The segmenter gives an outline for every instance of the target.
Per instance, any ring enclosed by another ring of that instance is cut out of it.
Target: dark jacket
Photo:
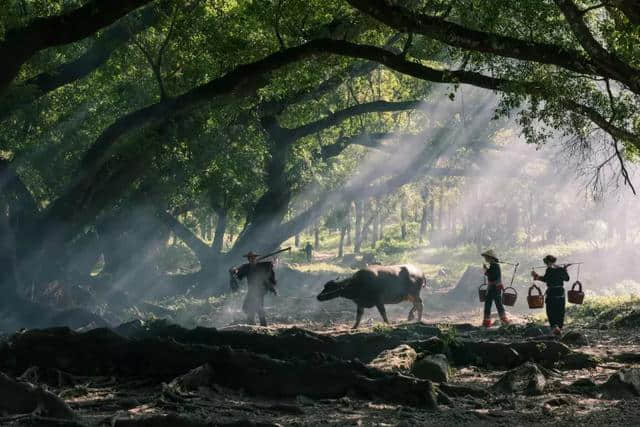
[[[272,262],[266,261],[268,262],[260,262],[254,265],[248,263],[244,264],[237,269],[236,278],[241,279],[246,277],[249,288],[263,288],[267,290],[273,290],[276,284],[275,274]]]
[[[546,283],[548,288],[547,291],[547,296],[554,296],[552,297],[564,296],[564,282],[570,280],[570,278],[566,269],[566,268],[556,266],[547,268],[543,276],[538,276],[538,280]]]
[[[488,284],[491,285],[496,285],[501,284],[501,269],[499,263],[491,261],[489,267],[484,274],[487,276]]]

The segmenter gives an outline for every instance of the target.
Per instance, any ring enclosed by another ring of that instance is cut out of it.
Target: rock
[[[557,364],[559,369],[569,370],[588,369],[592,369],[597,367],[601,360],[589,354],[573,351],[572,352],[563,357],[561,361]]]
[[[428,355],[418,358],[413,365],[411,373],[418,378],[425,379],[440,383],[448,381],[449,373],[449,364],[445,355],[441,354],[435,355]]]
[[[424,340],[410,342],[408,343],[416,352],[420,353],[437,354],[441,354],[446,352],[446,345],[444,341],[438,337],[431,337],[431,338]]]
[[[573,394],[584,395],[592,397],[596,397],[595,396],[598,390],[598,385],[592,380],[588,378],[581,378],[567,386],[562,388],[563,393]]]
[[[527,326],[523,331],[523,336],[529,338],[536,337],[544,335],[544,334],[543,330],[539,327],[531,326]]]
[[[521,362],[530,361],[543,364],[545,366],[550,366],[554,364],[572,351],[565,345],[556,341],[525,341],[523,342],[516,342],[509,345],[512,349],[516,350],[520,357]]]
[[[599,386],[605,397],[615,399],[630,399],[640,396],[640,368],[627,368],[614,373],[605,383]]]
[[[634,309],[627,313],[617,316],[611,323],[612,328],[635,328],[640,326],[640,309]]]
[[[640,353],[625,352],[621,352],[623,353],[614,354],[610,356],[611,359],[619,363],[640,363]]]
[[[461,365],[474,364],[478,366],[488,366],[512,368],[521,364],[522,362],[520,355],[515,349],[504,343],[484,341],[458,340],[450,344],[450,353],[452,360],[455,365]]]
[[[561,342],[569,346],[575,347],[588,346],[589,342],[586,336],[580,332],[574,331],[570,331],[561,338]]]
[[[369,366],[386,372],[393,372],[406,373],[410,371],[418,356],[417,352],[411,347],[408,345],[404,344],[393,349],[382,351],[374,360],[369,363]]]
[[[526,363],[521,366],[511,370],[504,374],[492,388],[495,391],[508,394],[515,393],[522,393],[526,395],[538,395],[542,394],[546,385],[546,380],[544,375],[535,363]]]
[[[442,383],[437,387],[448,396],[457,397],[464,397],[469,396],[484,399],[488,397],[489,393],[486,389],[482,389],[478,387],[469,386],[455,385],[446,383]]]

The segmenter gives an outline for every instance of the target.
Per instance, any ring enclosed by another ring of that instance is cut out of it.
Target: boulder
[[[561,342],[569,346],[574,347],[588,346],[589,342],[586,336],[580,332],[574,331],[570,331],[561,338]]]
[[[600,360],[594,356],[585,353],[573,351],[568,354],[564,356],[557,366],[560,369],[568,370],[589,369],[593,369],[597,367],[600,362]]]
[[[413,341],[408,343],[416,352],[421,353],[438,354],[446,352],[446,344],[441,338],[437,337],[432,337],[425,340]]]
[[[488,366],[512,368],[521,364],[522,362],[520,354],[508,344],[498,342],[484,341],[459,340],[451,343],[449,347],[451,358],[455,365],[461,365],[474,364],[478,366]]]
[[[449,364],[446,356],[442,354],[437,354],[435,355],[426,355],[417,359],[413,365],[411,372],[416,378],[427,379],[439,383],[448,381],[449,375]]]
[[[562,388],[563,393],[583,395],[591,397],[595,397],[598,390],[598,385],[594,381],[589,378],[582,378],[577,380],[569,385]]]
[[[369,366],[386,372],[391,372],[406,373],[410,371],[418,356],[417,352],[411,347],[409,345],[403,344],[393,349],[382,351],[374,360],[369,363]]]
[[[537,337],[541,336],[545,334],[541,327],[532,326],[528,326],[524,328],[523,332],[523,336],[529,338]]]
[[[535,363],[528,362],[520,366],[505,373],[492,388],[496,392],[508,394],[517,393],[521,393],[527,395],[538,395],[542,394],[546,385],[546,380],[544,374]]]
[[[630,399],[640,397],[640,368],[627,368],[614,373],[605,383],[600,386],[600,388],[604,396],[613,399]]]
[[[534,341],[515,342],[508,345],[520,355],[521,362],[530,361],[543,364],[545,366],[550,366],[554,364],[572,351],[565,345],[556,341]]]

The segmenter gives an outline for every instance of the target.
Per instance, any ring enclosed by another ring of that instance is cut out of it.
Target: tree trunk
[[[440,187],[440,189],[438,199],[438,230],[441,231],[444,229],[443,217],[444,191],[444,186],[441,182]]]
[[[346,226],[342,226],[340,229],[340,233],[339,248],[338,257],[341,258],[344,256],[344,243],[346,231]]]
[[[406,223],[407,219],[407,206],[406,199],[403,197],[400,208],[401,224],[401,238],[404,242],[407,238],[407,227]]]
[[[426,202],[423,206],[422,211],[422,216],[420,221],[419,238],[419,242],[422,243],[424,242],[424,238],[426,234],[427,221],[428,209]]]
[[[300,246],[300,233],[296,233],[294,239],[294,244],[296,248],[299,248]]]
[[[374,248],[377,242],[379,236],[380,218],[380,204],[379,200],[376,200],[376,203],[374,209],[375,209],[373,222],[373,226],[371,242],[371,247]]]
[[[349,209],[349,213],[347,217],[346,230],[346,246],[351,246],[352,244],[351,231],[352,231],[351,212]]]
[[[320,246],[319,227],[317,224],[314,229],[314,248],[317,252],[319,250]]]
[[[224,235],[226,229],[227,221],[227,213],[226,209],[222,208],[216,211],[218,217],[217,220],[214,238],[212,245],[212,249],[214,254],[218,255],[222,253],[223,249]]]
[[[364,202],[356,199],[355,204],[355,234],[354,253],[359,254],[361,250],[362,234],[363,210],[363,206]]]

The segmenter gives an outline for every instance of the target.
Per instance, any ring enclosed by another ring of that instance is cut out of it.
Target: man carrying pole
[[[267,292],[277,293],[275,288],[276,282],[273,263],[269,261],[258,262],[261,260],[291,248],[287,248],[268,255],[261,256],[251,251],[243,256],[248,259],[248,263],[243,264],[238,267],[234,267],[229,270],[231,277],[231,289],[235,292],[238,288],[238,281],[246,277],[247,278],[248,290],[244,300],[242,308],[247,317],[247,324],[254,324],[255,315],[258,314],[261,326],[267,326],[266,318],[264,310],[264,297]]]

